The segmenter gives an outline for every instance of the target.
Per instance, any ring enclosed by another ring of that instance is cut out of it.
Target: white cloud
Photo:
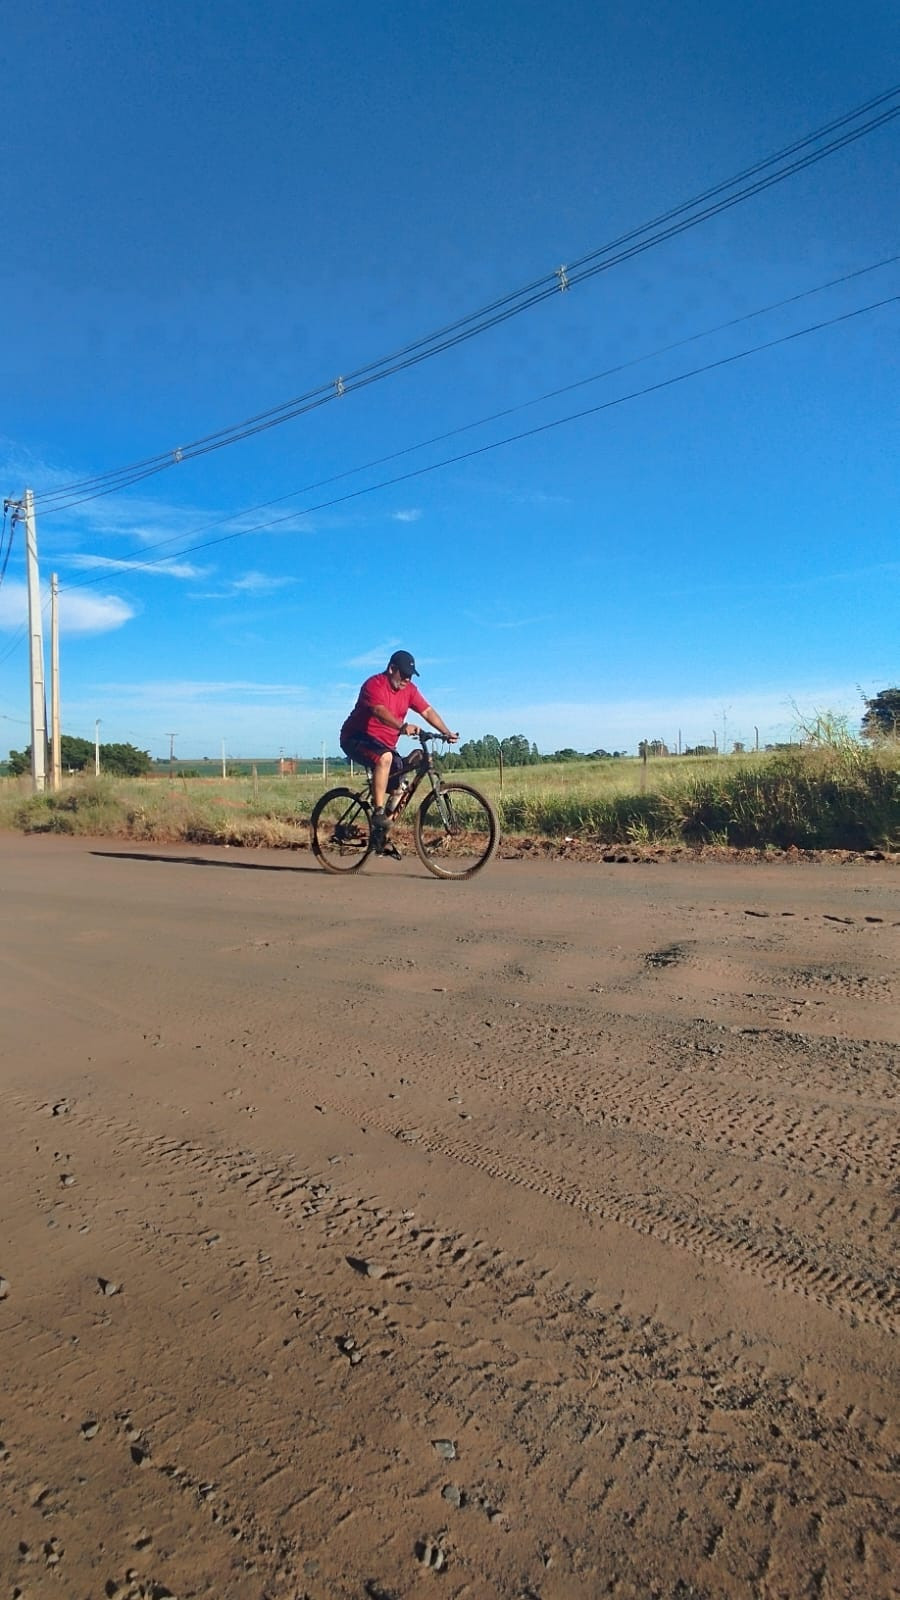
[[[54,510],[52,521],[47,521],[45,537],[42,521],[42,498],[86,477],[92,468],[62,469],[37,458],[33,452],[0,434],[0,471],[5,482],[33,484],[36,497],[35,510],[41,546],[58,548],[109,539],[122,540],[149,547],[160,547],[193,539],[226,525],[248,532],[260,519],[252,508],[229,513],[214,507],[188,506],[133,491],[86,498],[80,503]],[[178,474],[159,480],[175,486]]]
[[[124,572],[146,573],[180,579],[196,579],[205,576],[205,570],[189,563],[166,559],[151,563],[133,559],[123,559],[86,554],[69,557],[69,564],[77,568],[89,570],[102,569]]]
[[[76,590],[60,595],[59,614],[60,635],[83,635],[105,633],[121,627],[136,615],[135,608],[119,597],[107,595],[85,594]],[[0,628],[11,630],[27,626],[28,614],[27,589],[26,584],[6,582],[0,590]],[[50,629],[46,616],[49,598],[45,590],[43,597],[45,616],[44,626],[45,632]]]
[[[407,524],[416,522],[421,519],[423,513],[421,508],[411,508],[409,509],[403,509],[390,513],[391,520]]]
[[[241,578],[233,581],[231,586],[234,592],[240,593],[265,594],[293,584],[299,580],[292,576],[283,576],[277,577],[254,571],[250,571]]]
[[[299,684],[264,683],[251,680],[148,680],[134,683],[110,682],[97,684],[97,692],[133,706],[147,704],[154,705],[167,704],[173,707],[217,703],[223,698],[250,703],[281,702],[286,699],[305,700],[310,692]]]
[[[224,581],[217,589],[197,591],[191,598],[199,600],[231,600],[250,596],[263,597],[295,584],[300,580],[293,576],[284,576],[276,577],[257,572],[249,572],[241,578]]]

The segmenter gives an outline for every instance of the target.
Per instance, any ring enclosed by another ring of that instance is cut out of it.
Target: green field
[[[791,749],[757,755],[590,760],[507,768],[502,777],[497,769],[452,774],[483,789],[498,807],[503,834],[602,843],[719,845],[739,848],[900,849],[900,745],[894,740],[872,747],[829,729],[827,735]],[[0,779],[0,828],[116,836],[134,839],[291,846],[306,842],[309,811],[324,788],[350,781],[345,762],[328,762],[324,781],[322,768],[283,776],[257,771],[256,777],[189,776],[165,773],[142,779],[69,778],[60,793],[31,796],[28,778]]]

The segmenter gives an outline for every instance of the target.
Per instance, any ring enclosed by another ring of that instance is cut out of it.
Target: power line
[[[386,488],[418,478],[536,436],[674,386],[695,377],[718,370],[753,355],[782,346],[805,336],[900,302],[898,294],[815,323],[658,381],[643,388],[550,421],[398,475],[253,526],[185,547],[180,553],[189,554],[257,533],[299,516],[312,515]],[[87,582],[109,581],[110,573],[98,578]],[[147,566],[162,564],[169,557],[163,557],[157,562],[146,562]]]
[[[282,424],[345,395],[407,369],[491,329],[562,291],[585,281],[717,215],[814,164],[900,115],[900,104],[890,105],[900,93],[897,85],[774,154],[614,240],[537,280],[390,354],[259,414],[161,454],[36,495],[44,515],[116,492],[189,459],[204,455]],[[859,126],[849,126],[870,112],[878,113]],[[838,135],[820,148],[810,149],[832,134]]]
[[[7,520],[10,507],[10,503],[4,500],[3,509],[3,522],[0,531],[0,576],[0,587],[2,587],[6,572],[12,548],[15,527],[17,519],[14,511],[12,516],[9,520],[9,529],[7,538]],[[3,549],[4,540],[6,543],[5,554]]]
[[[239,517],[248,516],[364,471],[368,471],[476,428],[484,426],[624,371],[713,335],[727,330],[900,261],[900,254],[895,254],[705,329],[532,398],[369,461],[293,490],[288,493],[219,518],[195,530],[195,534],[206,533]],[[197,546],[183,546],[183,540],[192,535],[181,533],[142,547],[122,557],[123,563],[135,563],[139,565],[164,565],[163,561],[155,563],[144,561],[148,553],[174,545],[181,546],[172,556],[188,553]],[[68,583],[64,586],[69,590],[110,580],[115,575],[110,572]]]
[[[257,533],[300,516],[307,516],[432,473],[536,436],[674,386],[690,379],[724,368],[750,356],[785,345],[800,338],[900,302],[900,295],[893,295],[749,347],[625,394],[536,426],[381,481],[247,528],[183,548],[180,554],[189,554]],[[0,665],[10,656],[27,633],[27,628],[23,627],[0,658]],[[68,589],[110,580],[112,574],[104,573],[95,578],[63,586]],[[142,563],[147,567],[164,564],[168,557]]]

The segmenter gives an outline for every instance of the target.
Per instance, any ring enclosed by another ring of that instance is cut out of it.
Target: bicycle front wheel
[[[494,857],[499,841],[499,829],[496,813],[488,800],[474,788],[465,784],[448,783],[428,795],[415,816],[414,839],[417,852],[424,865],[436,876],[447,879],[467,879],[482,869]]]
[[[358,794],[346,788],[337,788],[322,795],[311,813],[310,828],[312,849],[323,867],[332,872],[356,872],[363,866],[371,851],[370,813]]]

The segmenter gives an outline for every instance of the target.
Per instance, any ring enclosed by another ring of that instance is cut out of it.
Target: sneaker
[[[371,843],[376,854],[383,854],[387,840],[389,828],[389,823],[383,810],[373,812],[371,822]]]

